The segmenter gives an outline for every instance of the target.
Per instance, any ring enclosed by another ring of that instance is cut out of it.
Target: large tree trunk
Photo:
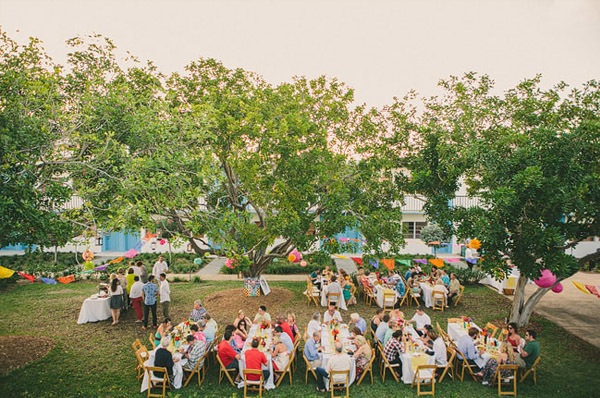
[[[525,288],[527,284],[528,278],[522,274],[519,277],[516,288],[509,321],[516,323],[519,328],[527,325],[535,307],[544,295],[563,279],[558,280],[554,285],[548,288],[539,288],[530,296],[525,301]]]

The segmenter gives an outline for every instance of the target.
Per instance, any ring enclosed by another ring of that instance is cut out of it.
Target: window
[[[428,224],[426,223],[428,222],[403,222],[404,234],[404,238],[407,239],[420,239],[421,233],[421,229]]]

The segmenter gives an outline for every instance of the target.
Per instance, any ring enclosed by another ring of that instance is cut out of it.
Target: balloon
[[[552,274],[551,270],[545,269],[541,271],[541,276],[537,279],[534,280],[534,283],[538,286],[542,288],[548,288],[552,286],[556,281],[556,276]]]
[[[210,251],[209,253],[208,251],[204,253],[204,257],[208,258],[210,255]]]
[[[300,262],[301,267],[305,267],[307,266],[307,262],[303,260]]]
[[[292,263],[296,262],[297,259],[295,255],[296,254],[290,253],[287,258],[289,262],[293,262]]]
[[[564,288],[562,284],[560,283],[559,283],[551,289],[555,293],[560,293],[562,292]]]
[[[201,265],[202,263],[202,259],[200,258],[195,258],[194,260],[194,264],[197,265]]]

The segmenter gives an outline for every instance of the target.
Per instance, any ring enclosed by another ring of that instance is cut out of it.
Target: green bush
[[[447,271],[448,273],[453,272],[456,276],[460,283],[464,285],[471,285],[476,284],[482,279],[486,276],[486,273],[478,269],[472,268],[474,269],[468,268],[461,269],[450,267]]]

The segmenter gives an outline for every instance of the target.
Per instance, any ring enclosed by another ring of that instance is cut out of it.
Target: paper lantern
[[[287,258],[289,262],[295,263],[296,261],[296,256],[292,253],[290,253]]]
[[[556,276],[552,274],[551,270],[545,269],[541,271],[541,276],[537,279],[534,280],[534,283],[538,286],[542,288],[548,288],[552,286],[556,281]]]
[[[225,266],[228,268],[233,269],[235,265],[235,261],[236,260],[227,258],[226,263],[225,261]]]
[[[194,264],[199,266],[200,265],[202,264],[202,259],[200,258],[195,258],[194,260]]]
[[[300,266],[302,267],[306,267],[307,266],[307,262],[303,260],[300,262]]]
[[[210,256],[210,251],[209,253],[208,251],[204,253],[204,257],[207,258]]]
[[[166,240],[164,239],[162,239],[159,241],[160,245],[164,245],[166,242]]]
[[[293,251],[289,253],[288,257],[288,261],[295,263],[300,262],[300,261],[302,258],[302,254],[296,249],[293,250]]]
[[[560,283],[559,283],[551,289],[555,293],[560,293],[562,292],[564,288],[562,284]]]

